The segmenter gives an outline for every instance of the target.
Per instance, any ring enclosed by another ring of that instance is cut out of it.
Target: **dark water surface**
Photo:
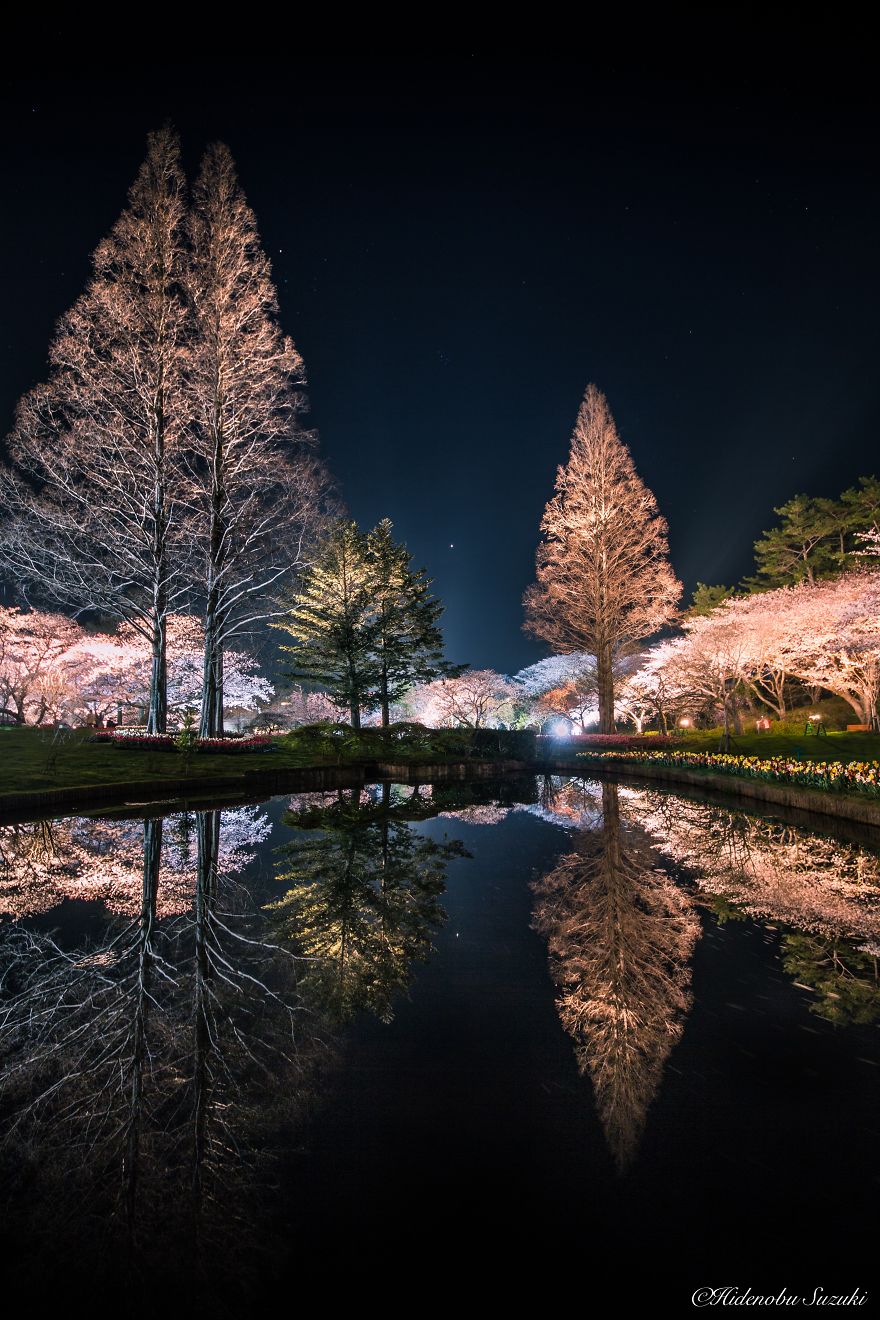
[[[880,840],[801,819],[760,816],[652,788],[530,778],[501,785],[381,786],[159,818],[83,818],[0,827],[0,1102],[5,1296],[88,1302],[134,1312],[256,1315],[314,1297],[411,1311],[433,1301],[499,1304],[535,1287],[549,1305],[576,1287],[588,1314],[667,1304],[684,1312],[701,1286],[799,1295],[869,1293],[861,1314],[873,1311],[877,1295]]]

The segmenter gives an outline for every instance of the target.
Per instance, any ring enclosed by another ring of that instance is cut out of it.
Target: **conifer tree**
[[[413,569],[411,556],[405,545],[394,543],[391,519],[383,519],[367,537],[367,553],[373,584],[375,656],[382,724],[389,725],[391,704],[399,700],[410,687],[455,670],[443,658],[443,639],[439,624],[443,609],[441,602],[430,593],[431,582],[424,569]]]
[[[596,657],[600,731],[614,731],[614,663],[630,647],[654,633],[673,617],[681,588],[668,562],[667,524],[658,511],[655,498],[637,475],[629,450],[621,441],[604,395],[592,383],[587,389],[578,414],[567,464],[557,470],[554,496],[548,503],[540,526],[544,537],[537,550],[536,581],[525,594],[526,630],[546,640],[560,651],[587,651]]]
[[[339,524],[318,550],[301,578],[300,587],[290,603],[289,613],[273,625],[289,634],[294,643],[281,649],[294,658],[288,676],[323,687],[335,702],[349,708],[352,727],[359,730],[362,707],[375,699],[378,682],[375,645],[374,581],[368,555],[367,539],[353,520]]]

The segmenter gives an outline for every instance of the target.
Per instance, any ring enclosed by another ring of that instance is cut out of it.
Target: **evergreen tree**
[[[691,606],[686,613],[689,617],[709,615],[726,600],[732,597],[735,589],[722,584],[710,585],[699,581],[693,594]]]
[[[526,629],[564,652],[585,650],[596,657],[600,731],[614,731],[614,667],[617,657],[671,620],[681,589],[668,562],[667,524],[658,512],[656,500],[637,475],[629,450],[621,441],[604,395],[591,383],[585,393],[573,433],[568,464],[558,469],[554,496],[548,503],[540,526],[544,537],[537,551],[536,582],[525,594]]]
[[[747,580],[745,585],[756,591],[831,578],[859,564],[857,553],[864,547],[858,536],[880,523],[880,481],[874,476],[859,477],[857,486],[848,489],[836,500],[799,494],[785,504],[774,509],[780,520],[779,524],[765,532],[755,544],[756,574]]]
[[[350,709],[352,727],[359,730],[361,708],[375,698],[378,686],[373,574],[369,560],[367,539],[354,521],[340,523],[318,550],[310,566],[304,571],[298,592],[293,596],[288,613],[273,625],[293,637],[293,645],[281,648],[294,659],[288,676],[323,687],[334,701]]]
[[[430,592],[431,582],[424,569],[413,570],[411,556],[404,545],[394,543],[391,520],[383,519],[367,538],[367,551],[373,583],[374,629],[378,691],[383,727],[389,724],[389,708],[414,684],[425,682],[455,670],[443,658],[443,637],[438,623],[444,607]]]
[[[837,535],[839,527],[839,511],[832,500],[813,498],[801,493],[774,510],[780,518],[780,524],[763,534],[755,544],[756,574],[746,583],[756,591],[793,584],[803,581],[811,582],[832,575],[843,567],[837,547]]]

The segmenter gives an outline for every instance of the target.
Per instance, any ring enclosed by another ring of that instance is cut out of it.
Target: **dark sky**
[[[427,62],[297,56],[296,70],[239,80],[198,65],[121,75],[100,69],[4,80],[2,104],[2,282],[5,310],[0,405],[7,430],[18,394],[42,376],[55,317],[82,291],[93,248],[114,222],[141,161],[147,132],[169,116],[181,132],[191,173],[207,141],[228,141],[273,262],[285,326],[307,361],[313,422],[352,514],[364,525],[389,515],[444,599],[451,657],[511,672],[547,652],[521,633],[521,594],[530,580],[539,520],[588,381],[603,389],[638,468],[668,518],[673,562],[689,593],[697,581],[734,581],[750,570],[752,541],[773,519],[772,508],[800,490],[831,495],[878,469],[878,195],[876,79],[858,68],[851,53],[709,67],[699,76],[690,61],[636,64],[458,55]]]

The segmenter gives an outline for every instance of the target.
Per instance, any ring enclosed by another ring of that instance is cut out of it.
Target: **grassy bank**
[[[509,759],[520,748],[524,757],[535,747],[529,736],[486,730],[426,730],[398,725],[387,731],[372,729],[356,734],[343,726],[312,727],[274,738],[271,750],[230,755],[219,753],[190,753],[120,746],[90,740],[90,732],[79,730],[56,736],[50,729],[0,727],[0,807],[3,796],[110,785],[169,782],[178,793],[181,781],[197,790],[217,779],[304,769],[340,766],[391,759],[396,764],[449,764],[475,758],[482,760]]]
[[[396,725],[387,730],[367,729],[356,733],[346,726],[310,726],[275,738],[271,751],[254,751],[231,756],[220,753],[190,753],[118,746],[91,742],[88,730],[55,735],[48,729],[0,727],[0,810],[5,798],[19,800],[22,795],[81,789],[94,798],[100,786],[112,787],[118,800],[120,785],[131,784],[133,793],[149,784],[155,789],[167,782],[171,796],[209,791],[214,782],[233,780],[242,784],[291,771],[377,764],[421,768],[492,762],[577,763],[581,773],[588,773],[590,755],[573,742],[544,743],[538,753],[533,734],[526,731],[468,730],[433,730],[414,725]],[[737,756],[775,760],[788,759],[797,764],[834,761],[842,763],[880,761],[880,735],[834,732],[821,737],[777,733],[740,735],[731,750]],[[719,748],[717,730],[685,734],[668,750],[711,755]]]

